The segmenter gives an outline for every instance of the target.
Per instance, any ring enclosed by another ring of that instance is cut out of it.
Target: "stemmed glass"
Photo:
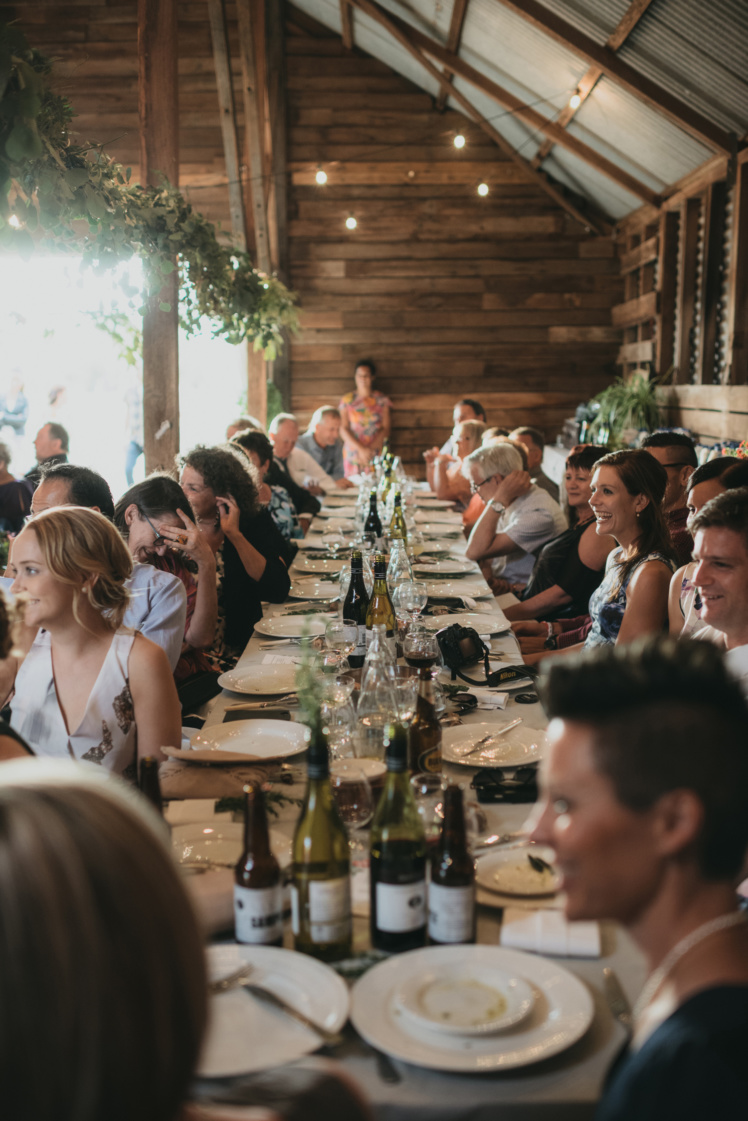
[[[355,713],[351,699],[355,685],[354,678],[347,674],[327,673],[323,671],[318,678],[321,689],[322,708],[321,713],[323,721],[328,731],[328,742],[332,759],[349,758],[353,753],[352,733],[355,720]]]
[[[326,654],[331,654],[329,661],[325,658],[323,665],[323,669],[329,672],[347,672],[350,668],[347,658],[356,649],[356,642],[357,630],[355,621],[348,619],[333,619],[327,623],[325,629]]]
[[[397,666],[395,670],[395,690],[397,709],[397,718],[402,723],[408,725],[415,715],[418,694],[418,676],[411,671],[407,666]]]
[[[411,617],[413,623],[426,606],[428,599],[427,583],[421,581],[413,581],[405,582],[401,585],[399,598],[401,606]]]
[[[407,664],[416,669],[427,668],[431,669],[440,661],[440,652],[436,634],[428,630],[421,625],[413,625],[404,639],[403,652]]]
[[[322,539],[323,543],[335,560],[338,554],[346,545],[346,541],[341,532],[331,532],[324,535]]]
[[[360,832],[372,820],[374,811],[374,802],[370,784],[363,769],[355,766],[355,762],[346,760],[338,766],[333,765],[330,777],[331,787],[338,811],[348,833],[349,845],[351,854],[352,872],[358,868],[363,871],[368,862],[368,845],[361,839]]]

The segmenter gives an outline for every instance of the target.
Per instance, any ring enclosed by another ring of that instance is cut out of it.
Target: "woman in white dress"
[[[51,509],[35,517],[14,542],[10,571],[15,579],[11,590],[25,602],[24,623],[40,631],[18,671],[11,703],[11,725],[39,755],[86,760],[134,781],[138,759],[149,755],[163,760],[161,746],[180,744],[180,707],[168,660],[162,648],[121,624],[129,595],[123,583],[133,570],[130,553],[113,525],[102,514],[87,508],[66,506]]]

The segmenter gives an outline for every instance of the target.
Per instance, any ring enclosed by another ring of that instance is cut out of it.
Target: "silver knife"
[[[609,1008],[612,1014],[624,1028],[629,1036],[633,1030],[633,1020],[631,1006],[616,974],[610,967],[604,967],[603,974],[605,993]]]
[[[327,1046],[335,1046],[342,1042],[343,1037],[340,1033],[332,1032],[311,1019],[270,990],[249,982],[244,982],[241,986],[258,999],[277,1007],[317,1034]]]

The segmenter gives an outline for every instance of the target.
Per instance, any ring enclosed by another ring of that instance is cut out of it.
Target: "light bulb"
[[[459,134],[455,135],[453,143],[456,148],[460,149],[464,147],[466,142],[465,137],[461,134],[457,133]]]
[[[8,220],[11,227],[18,229],[21,227],[21,222],[15,214],[11,214]]]
[[[569,103],[569,107],[574,110],[578,109],[582,102],[581,96],[577,90],[570,99]]]
[[[328,178],[327,173],[323,169],[319,168],[316,173],[315,177],[317,184],[322,185],[326,183]]]
[[[354,230],[357,226],[357,222],[356,218],[352,215],[350,215],[345,222],[346,227],[350,230]]]
[[[478,194],[483,197],[487,196],[489,192],[489,185],[483,182],[478,185],[477,190]]]

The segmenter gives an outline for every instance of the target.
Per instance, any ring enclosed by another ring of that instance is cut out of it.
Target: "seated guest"
[[[335,480],[326,473],[309,453],[295,446],[300,432],[298,422],[294,414],[280,413],[272,421],[269,430],[269,435],[274,451],[274,461],[280,464],[297,484],[307,489],[314,495],[321,495],[336,487]]]
[[[499,437],[509,437],[509,431],[507,428],[499,426],[492,426],[484,430],[482,437],[482,445],[485,446],[493,442]]]
[[[487,422],[485,410],[479,402],[473,399],[463,398],[455,404],[453,411],[453,433],[439,450],[443,455],[453,456],[457,455],[454,442],[454,431],[463,421],[474,420],[478,421],[485,426]]]
[[[262,616],[262,600],[279,603],[284,601],[291,589],[287,565],[284,560],[287,548],[269,513],[261,508],[250,464],[245,468],[234,453],[223,448],[198,446],[180,459],[182,487],[191,505],[196,521],[217,559],[218,611],[217,637],[210,652],[224,660],[233,661],[243,652],[256,623]]]
[[[663,505],[678,565],[687,564],[690,559],[693,542],[687,527],[688,511],[686,501],[687,484],[691,474],[699,464],[692,439],[682,433],[662,431],[653,433],[642,441],[642,447],[663,465],[668,474],[668,484]]]
[[[190,505],[179,484],[166,474],[154,474],[129,489],[119,500],[114,510],[114,522],[126,543],[134,561],[152,566],[175,576],[183,583],[187,600],[183,649],[174,672],[175,681],[181,682],[193,674],[209,672],[214,668],[203,651],[213,646],[217,624],[216,560],[209,544],[188,515]]]
[[[35,753],[92,762],[134,781],[137,759],[150,755],[162,759],[161,745],[178,746],[181,741],[180,708],[170,667],[163,649],[122,624],[129,595],[125,583],[132,570],[132,558],[114,526],[100,513],[80,507],[59,507],[37,515],[15,540],[12,554],[13,594],[25,597],[24,622],[39,631],[16,676],[11,725],[29,744]]]
[[[9,693],[16,675],[18,663],[14,656],[14,625],[16,621],[15,609],[6,599],[4,593],[0,592],[0,689],[3,689],[3,697]],[[25,741],[0,714],[0,761],[31,755],[34,753]]]
[[[24,522],[30,511],[31,499],[33,491],[33,486],[28,479],[16,479],[8,469],[12,456],[11,450],[7,444],[0,442],[0,531],[7,533],[17,533],[22,529]]]
[[[543,472],[542,467],[543,452],[545,444],[545,437],[542,431],[537,428],[528,426],[523,426],[515,429],[509,434],[510,438],[523,444],[526,448],[528,459],[528,469],[533,483],[549,493],[555,501],[559,501],[559,487]]]
[[[258,491],[259,500],[268,510],[282,536],[290,545],[293,541],[303,538],[305,529],[311,520],[309,515],[304,515],[304,526],[302,526],[294,504],[286,488],[279,485],[268,485],[266,477],[273,463],[273,446],[263,432],[245,431],[237,435],[232,442],[244,453],[256,469],[262,482]]]
[[[534,814],[533,841],[553,847],[569,920],[614,920],[628,931],[647,961],[649,976],[634,1008],[633,1036],[612,1064],[595,1117],[596,1121],[678,1121],[707,1117],[724,1119],[744,1116],[748,1090],[748,923],[737,907],[735,888],[748,846],[748,753],[745,738],[748,709],[737,685],[731,681],[717,651],[703,643],[678,643],[662,638],[629,648],[597,651],[591,656],[554,664],[539,688],[550,722],[548,754],[542,765],[541,800]]]
[[[264,433],[264,427],[258,419],[248,414],[244,414],[229,423],[226,430],[226,440],[229,441],[238,434],[245,431],[259,431]]]
[[[354,486],[344,475],[343,442],[340,436],[341,417],[338,409],[332,406],[322,406],[315,411],[310,420],[306,433],[297,437],[296,448],[307,452],[316,461],[326,474],[333,479],[338,487],[350,488]]]
[[[67,431],[61,424],[49,422],[40,428],[35,438],[34,446],[37,463],[33,468],[26,472],[25,476],[35,488],[39,481],[44,467],[50,467],[56,464],[67,463],[69,447],[69,437]]]
[[[529,581],[521,597],[522,602],[505,608],[506,617],[511,620],[532,619],[551,620],[562,617],[574,617],[586,612],[590,597],[602,579],[608,555],[615,546],[613,537],[598,535],[595,516],[590,506],[592,471],[594,466],[607,452],[606,448],[588,444],[581,452],[567,457],[565,479],[570,508],[576,516],[572,525],[544,545],[539,554]]]
[[[157,571],[152,565],[136,562],[125,584],[130,594],[122,625],[138,631],[164,649],[174,671],[181,654],[187,607],[185,590],[181,581],[170,573]],[[114,504],[109,486],[103,477],[91,469],[69,464],[59,464],[45,467],[41,480],[32,498],[31,511],[33,517],[47,509],[68,505],[82,506],[99,511],[111,521],[114,517]]]
[[[471,496],[470,485],[462,472],[462,466],[464,459],[481,445],[482,422],[474,420],[462,421],[455,426],[452,439],[454,453],[450,455],[439,453],[429,460],[429,452],[423,454],[427,461],[427,480],[431,489],[439,498],[448,499],[456,504],[458,509],[465,510],[469,504]]]
[[[498,557],[498,563],[493,566],[494,575],[502,577],[511,584],[525,585],[532,572],[535,551],[566,527],[565,519],[559,507],[546,492],[531,483],[529,476],[522,468],[522,461],[519,451],[509,443],[497,443],[476,450],[464,460],[463,470],[473,493],[478,493],[487,506],[471,531],[465,556],[475,561]]]
[[[694,557],[697,566],[693,578],[701,600],[700,618],[704,626],[693,634],[693,638],[712,641],[726,652],[726,664],[741,684],[748,698],[748,486],[728,490],[709,501],[690,521],[694,538]]]
[[[382,451],[385,442],[390,436],[392,401],[382,393],[374,389],[376,370],[373,360],[357,361],[354,373],[355,391],[346,394],[337,405],[341,415],[341,433],[344,443],[344,459],[346,476],[355,475],[367,470],[373,458]]]
[[[669,630],[673,637],[693,637],[694,632],[703,626],[700,616],[701,602],[693,577],[696,567],[696,561],[691,561],[677,570],[671,580],[669,598]],[[737,463],[734,456],[722,456],[697,467],[690,476],[687,487],[688,530],[690,535],[690,524],[694,516],[708,500],[725,491],[722,476]]]

